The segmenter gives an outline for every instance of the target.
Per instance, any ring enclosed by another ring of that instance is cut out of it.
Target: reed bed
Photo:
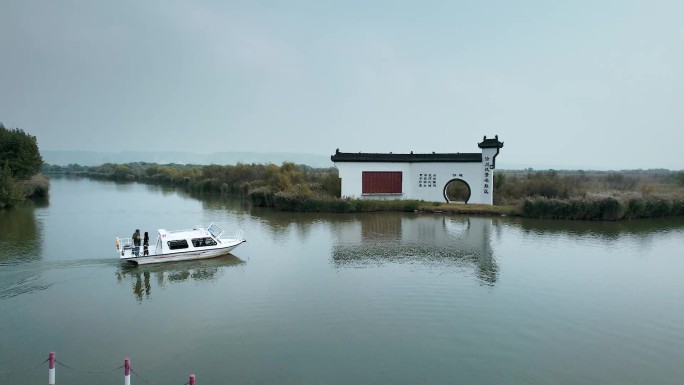
[[[608,220],[678,216],[684,215],[684,173],[661,170],[636,170],[619,172],[556,171],[536,172],[504,172],[499,174],[495,181],[495,202],[515,205],[520,216],[555,219]]]
[[[206,166],[191,165],[132,163],[120,165],[110,164],[94,167],[82,167],[77,165],[61,168],[61,172],[122,181],[134,181],[178,187],[197,194],[214,194],[245,196],[254,206],[271,207],[286,211],[329,212],[419,211],[493,215],[515,215],[540,218],[585,220],[616,220],[628,218],[646,218],[684,215],[684,173],[666,170],[630,170],[615,172],[572,170],[567,171],[497,170],[494,181],[494,206],[463,205],[405,200],[380,200],[352,199],[340,196],[340,181],[336,168],[318,169],[286,162],[281,165],[265,164],[212,165]],[[47,166],[48,171],[60,172],[59,166]]]

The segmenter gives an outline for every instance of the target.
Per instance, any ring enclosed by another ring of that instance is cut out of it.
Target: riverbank
[[[649,197],[632,197],[628,198],[612,196],[597,196],[565,199],[552,199],[540,197],[526,198],[516,205],[483,205],[463,204],[419,203],[415,211],[420,212],[453,214],[458,215],[503,216],[549,219],[576,220],[607,220],[612,221],[628,219],[672,217],[679,217],[684,216],[684,200],[657,196]],[[398,203],[394,203],[395,208]]]
[[[470,215],[500,215],[552,219],[589,220],[611,220],[679,216],[684,216],[684,173],[665,170],[632,170],[617,172],[587,171],[498,171],[494,176],[494,205],[452,204],[407,200],[374,200],[340,197],[340,180],[336,168],[318,169],[286,162],[282,166],[257,164],[219,165],[166,165],[134,163],[122,165],[108,164],[96,167],[82,167],[74,164],[67,167],[47,166],[43,172],[54,172],[122,182],[134,182],[175,187],[197,195],[217,194],[238,196],[247,199],[253,206],[274,208],[281,211],[346,213],[391,211],[410,212],[418,211]],[[466,196],[453,200],[467,200]]]
[[[462,204],[454,203],[448,204],[435,203],[431,204],[421,204],[416,211],[430,213],[439,213],[463,215],[494,216],[522,216],[521,213],[516,206],[508,205],[499,206],[491,205],[484,205]]]
[[[684,200],[659,196],[592,195],[567,199],[532,197],[521,199],[516,205],[483,205],[428,202],[408,200],[372,200],[311,196],[283,193],[250,195],[251,203],[256,206],[274,208],[281,211],[302,212],[322,212],[345,213],[374,212],[417,212],[440,213],[460,215],[497,216],[513,216],[531,218],[573,220],[607,220],[612,221],[629,219],[684,216]]]

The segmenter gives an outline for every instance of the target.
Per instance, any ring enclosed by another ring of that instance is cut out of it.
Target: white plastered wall
[[[411,199],[435,202],[446,202],[444,195],[444,189],[449,182],[454,179],[461,179],[470,186],[471,194],[468,204],[493,204],[493,179],[494,171],[492,167],[494,158],[497,152],[497,148],[484,148],[482,152],[482,162],[336,162],[334,166],[338,169],[341,180],[341,196],[362,199]],[[378,194],[366,195],[362,194],[362,171],[402,171],[402,194]]]

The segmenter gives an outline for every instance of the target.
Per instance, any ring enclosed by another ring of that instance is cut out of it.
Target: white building
[[[424,154],[344,153],[337,150],[331,159],[338,170],[341,181],[341,196],[362,199],[406,199],[438,202],[442,201],[451,202],[447,194],[447,188],[450,183],[463,183],[467,188],[465,203],[493,205],[493,177],[495,166],[495,159],[503,145],[497,138],[489,139],[485,138],[478,145],[482,153],[458,153]]]

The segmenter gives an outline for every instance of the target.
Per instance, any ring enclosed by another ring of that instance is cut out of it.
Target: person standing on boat
[[[136,257],[139,256],[141,241],[140,229],[136,229],[132,236],[133,244],[134,244],[133,253]]]
[[[149,247],[149,237],[148,232],[145,232],[144,234],[143,243],[144,253],[143,251],[144,256],[148,256],[149,254],[148,245]]]

